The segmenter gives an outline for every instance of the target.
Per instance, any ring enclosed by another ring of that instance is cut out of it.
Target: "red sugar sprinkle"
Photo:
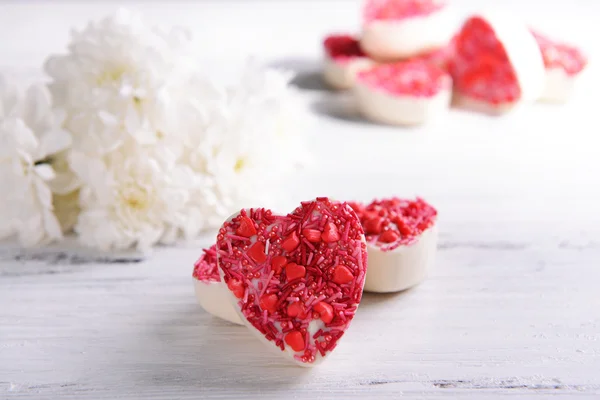
[[[283,242],[281,247],[287,252],[290,252],[297,248],[300,243],[300,241],[296,232],[297,231],[293,231]]]
[[[535,38],[542,53],[545,65],[547,69],[556,68],[561,68],[569,75],[575,75],[581,72],[587,65],[587,59],[583,53],[577,48],[573,46],[555,41],[538,32],[532,31],[532,33]]]
[[[407,95],[421,97],[431,97],[443,90],[450,90],[452,83],[450,77],[443,69],[431,63],[417,59],[393,63],[377,65],[358,73],[357,78],[359,82],[369,87],[383,91],[391,94],[400,95]]]
[[[264,310],[269,312],[272,313],[275,311],[275,307],[278,300],[277,296],[274,294],[270,294],[266,295],[263,295],[260,299],[260,307]]]
[[[456,37],[454,52],[454,56],[449,64],[449,70],[451,74],[456,88],[459,92],[475,99],[495,104],[510,103],[518,100],[521,96],[521,89],[514,69],[503,46],[492,27],[487,21],[480,17],[471,17],[465,23]]]
[[[445,5],[443,1],[435,0],[368,0],[365,5],[363,12],[363,18],[366,23],[372,22],[376,20],[399,20],[421,16],[426,16],[442,9]]]
[[[212,245],[209,249],[202,249],[203,253],[199,259],[195,262],[193,272],[193,277],[198,280],[205,282],[219,282],[220,280],[217,264],[217,256],[216,245]]]
[[[333,281],[336,283],[341,285],[344,284],[350,283],[353,279],[354,277],[352,273],[349,269],[344,266],[340,265],[339,265],[335,267],[333,274]]]
[[[437,210],[421,199],[410,200],[394,198],[380,200],[374,200],[371,204],[357,206],[359,218],[365,229],[367,242],[376,245],[385,251],[392,250],[402,245],[408,245],[414,242],[424,231],[433,226],[437,218]]]
[[[256,234],[257,232],[253,221],[249,218],[245,216],[242,216],[239,221],[239,225],[236,231],[237,235],[248,238]]]
[[[319,315],[321,320],[325,323],[330,323],[333,319],[333,307],[330,305],[324,302],[318,302],[313,308]]]
[[[316,229],[303,229],[302,231],[302,235],[310,242],[312,242],[317,243],[321,241],[321,231]]]
[[[306,275],[306,269],[304,266],[296,264],[297,263],[290,263],[286,265],[285,269],[286,273],[286,277],[288,281],[292,281],[297,279],[302,278]]]
[[[280,274],[283,268],[287,263],[287,258],[284,256],[276,256],[271,259],[271,267],[274,273],[276,274]]]
[[[264,244],[260,242],[255,242],[250,248],[247,254],[253,260],[258,263],[262,263],[267,259],[267,255],[265,253],[265,246]]]
[[[285,336],[285,341],[294,351],[298,352],[304,350],[305,346],[305,340],[301,332],[297,331],[292,331]]]
[[[324,242],[330,243],[338,241],[340,238],[339,232],[335,224],[331,222],[329,222],[325,224],[321,237]]]
[[[225,222],[218,237],[216,251],[226,284],[239,300],[238,305],[250,324],[263,334],[265,338],[283,350],[287,346],[297,353],[294,358],[307,363],[314,362],[316,356],[326,354],[333,349],[354,316],[354,312],[361,297],[366,269],[366,248],[360,219],[347,204],[335,202],[324,198],[311,202],[305,202],[292,213],[285,216],[276,216],[264,209],[243,210],[230,221]],[[326,346],[308,334],[309,324],[315,319],[320,320],[322,333],[329,335],[334,326],[339,334],[332,335]],[[248,225],[256,228],[256,234],[248,238],[237,233],[246,233]],[[334,311],[334,300],[341,310],[353,310],[341,315]],[[266,249],[261,238],[269,238],[270,244]]]

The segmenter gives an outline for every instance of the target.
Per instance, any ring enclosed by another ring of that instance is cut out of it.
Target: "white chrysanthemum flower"
[[[237,81],[216,96],[197,102],[197,121],[196,128],[189,136],[191,140],[186,161],[195,172],[205,177],[204,184],[192,197],[191,208],[204,210],[203,227],[216,227],[233,212],[245,206],[259,204],[272,195],[276,187],[276,180],[294,167],[304,156],[300,140],[299,123],[293,120],[293,110],[299,109],[296,94],[291,91],[289,83],[293,75],[286,72],[269,69],[250,62]]]
[[[72,226],[84,244],[105,250],[135,247],[144,250],[156,244],[168,244],[182,238],[194,238],[204,229],[218,227],[227,216],[245,206],[259,204],[260,197],[276,187],[274,181],[302,159],[299,125],[295,113],[301,107],[289,84],[292,75],[251,63],[233,84],[218,83],[196,69],[190,38],[180,30],[162,31],[147,25],[135,14],[122,10],[116,14],[87,26],[83,31],[73,33],[66,55],[51,57],[46,64],[46,70],[52,79],[50,88],[66,117],[64,126],[73,136],[72,149],[66,158],[62,153],[55,157],[55,170],[74,172],[81,187],[71,186],[72,180],[64,179],[58,185],[78,190],[63,191],[55,195],[57,216],[64,231]]]
[[[3,238],[17,234],[22,245],[31,246],[62,238],[62,231],[53,211],[52,184],[58,190],[67,190],[65,177],[57,174],[52,165],[54,156],[69,147],[71,140],[70,135],[60,128],[62,119],[52,111],[51,96],[43,85],[32,85],[25,91],[7,77],[0,76],[0,186],[4,192],[0,199],[0,220],[2,224],[0,237]]]
[[[141,250],[145,250],[158,243],[170,243],[177,237],[178,230],[186,226],[188,217],[183,209],[189,200],[191,189],[198,183],[190,169],[183,165],[177,164],[166,154],[158,149],[142,149],[126,146],[121,151],[113,152],[108,156],[94,159],[77,152],[71,153],[71,164],[83,183],[79,197],[81,210],[75,229],[84,244],[105,250],[130,248],[134,246]]]
[[[180,150],[181,136],[186,131],[178,126],[177,111],[177,102],[184,94],[188,77],[193,67],[191,43],[188,33],[180,29],[165,31],[145,24],[140,15],[122,9],[98,22],[91,22],[82,32],[72,32],[68,54],[50,57],[46,63],[45,69],[52,79],[50,87],[57,106],[66,109],[65,127],[76,134],[73,139],[73,148],[78,151],[101,155],[119,147],[131,137],[141,145],[151,145],[159,143],[163,146],[173,144],[175,151]]]

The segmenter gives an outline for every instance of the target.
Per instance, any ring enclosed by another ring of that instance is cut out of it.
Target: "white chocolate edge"
[[[433,226],[424,231],[415,243],[406,246],[402,246],[390,251],[385,251],[373,244],[367,244],[369,265],[364,289],[366,292],[387,293],[403,291],[419,284],[425,280],[434,263],[437,246],[438,230],[436,222]]]
[[[228,295],[229,291],[227,287],[222,281],[218,282],[212,281],[202,281],[194,278],[194,286],[196,298],[201,307],[208,313],[214,316],[238,325],[243,325],[243,323],[235,309],[231,303]]]
[[[369,68],[375,64],[372,60],[366,57],[359,57],[353,58],[344,62],[337,62],[325,53],[323,69],[323,80],[331,87],[338,90],[344,90],[352,88],[354,86],[358,72]]]
[[[378,60],[387,61],[405,59],[441,48],[449,43],[454,30],[452,14],[447,6],[426,16],[418,16],[397,20],[376,20],[364,24],[360,41],[361,47],[365,53]]]
[[[446,114],[449,108],[452,94],[450,89],[451,85],[448,85],[448,89],[442,89],[437,94],[428,97],[422,96],[396,95],[391,94],[381,89],[376,88],[372,88],[357,81],[354,91],[357,106],[359,111],[364,117],[375,122],[399,126],[413,126],[422,124],[430,120]]]

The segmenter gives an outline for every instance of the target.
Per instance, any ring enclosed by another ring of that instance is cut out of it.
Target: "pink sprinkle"
[[[307,264],[307,266],[310,265],[312,260],[314,256],[314,254],[315,253],[311,252],[308,257]]]
[[[348,238],[350,227],[351,224],[348,222],[347,221],[343,235],[343,239],[345,242]]]
[[[315,247],[306,239],[304,237],[303,242],[311,251],[315,251]],[[314,253],[311,253],[311,257],[312,255]]]
[[[268,286],[268,285],[272,278],[274,274],[274,272],[275,271],[271,270],[268,276],[268,277],[265,282],[264,289],[261,290],[259,298],[260,297],[262,297],[262,296],[265,292]],[[259,288],[260,290],[260,286],[259,284]],[[261,283],[262,285],[262,282]]]
[[[242,255],[250,264],[254,266],[255,265],[257,264],[245,253],[242,253]]]
[[[251,242],[251,239],[249,238],[244,237],[232,234],[227,234],[226,237],[237,240]]]

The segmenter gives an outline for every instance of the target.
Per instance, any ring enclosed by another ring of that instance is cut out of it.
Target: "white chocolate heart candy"
[[[359,73],[354,91],[357,106],[362,115],[375,122],[394,125],[418,125],[440,117],[448,111],[451,97],[452,84],[450,76],[443,70],[437,66],[422,60],[409,61],[379,65]]]
[[[208,249],[204,249],[202,255],[195,263],[193,272],[194,286],[196,297],[198,302],[205,311],[212,315],[236,324],[243,325],[243,323],[230,302],[229,297],[228,288],[222,283],[218,272],[216,246],[214,245]]]
[[[512,110],[519,106],[536,101],[540,96],[544,87],[545,70],[541,52],[531,32],[512,15],[508,16],[500,13],[488,13],[472,16],[466,21],[456,37],[454,52],[454,56],[450,63],[449,68],[453,80],[455,92],[454,103],[461,107],[489,114],[502,114]]]
[[[366,206],[356,203],[351,204],[361,220],[366,233],[369,266],[364,290],[368,292],[376,292],[380,293],[401,291],[419,284],[426,278],[434,262],[437,244],[437,211],[422,199],[410,200],[391,198],[392,199],[376,200]]]
[[[445,46],[449,43],[454,29],[452,15],[444,2],[433,0],[368,0],[365,6],[363,28],[361,39],[361,47],[368,55],[377,60],[386,61],[394,61],[405,59],[436,50]]]
[[[349,89],[354,86],[355,79],[358,72],[371,66],[375,63],[365,55],[360,48],[358,40],[350,35],[337,34],[327,36],[323,43],[325,52],[323,76],[326,83],[333,88],[341,90],[345,89]]]
[[[350,325],[361,299],[367,267],[367,255],[364,234],[358,216],[347,203],[333,202],[326,198],[318,198],[314,201],[304,202],[290,214],[279,216],[264,208],[242,210],[227,220],[219,231],[216,244],[218,264],[221,278],[228,288],[230,301],[246,326],[270,348],[299,365],[312,366],[319,363],[332,352]]]
[[[567,101],[571,95],[575,87],[577,81],[587,65],[587,58],[579,49],[573,46],[555,41],[533,30],[533,34],[539,46],[542,53],[546,70],[546,77],[544,90],[539,100],[547,102],[563,103]]]

